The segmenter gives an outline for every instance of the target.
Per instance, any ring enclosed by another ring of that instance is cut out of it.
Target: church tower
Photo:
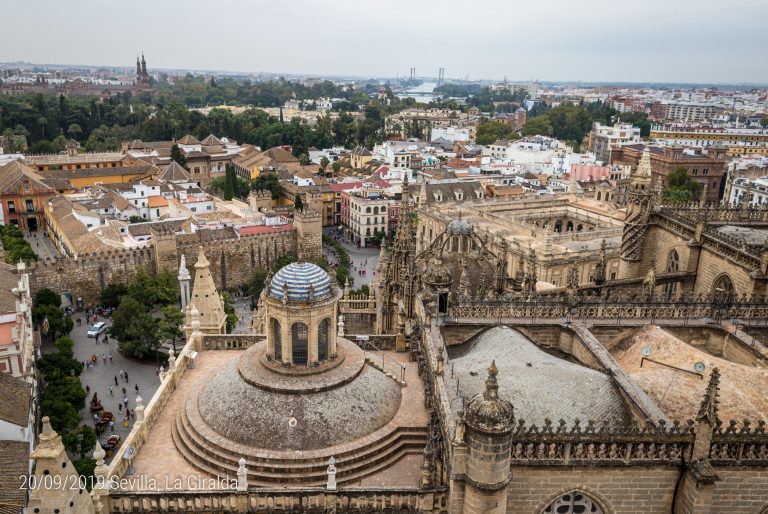
[[[651,186],[652,175],[651,160],[651,150],[650,145],[646,144],[632,181],[628,194],[627,203],[627,213],[624,225],[621,247],[621,259],[620,278],[639,276],[643,245],[647,234],[649,220],[653,204],[654,192]]]
[[[35,461],[35,483],[40,486],[30,489],[29,505],[28,512],[43,514],[91,514],[95,512],[93,500],[86,490],[78,487],[79,478],[78,473],[68,456],[60,436],[52,428],[48,416],[42,419],[43,430],[39,437],[39,441],[31,456]],[[54,487],[49,484],[67,484],[67,487]]]

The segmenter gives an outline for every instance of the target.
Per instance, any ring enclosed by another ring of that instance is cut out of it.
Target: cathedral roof
[[[319,301],[327,298],[332,294],[330,277],[323,269],[313,263],[303,262],[294,262],[280,269],[271,280],[269,294],[272,298],[280,300],[285,298],[290,301]]]
[[[233,443],[247,447],[274,450],[293,450],[297,451],[316,450],[354,441],[372,434],[389,423],[398,411],[402,400],[400,386],[391,378],[366,364],[362,352],[353,343],[346,341],[346,359],[339,367],[355,362],[364,369],[354,370],[354,377],[323,388],[326,373],[290,377],[291,387],[284,387],[285,378],[264,368],[253,369],[262,365],[248,362],[248,367],[268,378],[275,377],[268,387],[256,385],[240,371],[243,363],[235,359],[214,375],[201,391],[197,399],[198,413],[211,429]],[[262,350],[261,345],[255,345],[244,354],[241,360]],[[296,394],[295,388],[301,388],[301,394]]]
[[[492,328],[459,347],[450,348],[452,354],[461,354],[450,360],[454,371],[460,378],[460,391],[462,395],[477,398],[477,414],[491,415],[492,427],[507,412],[506,405],[497,409],[487,403],[485,396],[488,388],[486,382],[488,363],[494,360],[498,373],[498,397],[509,401],[514,407],[515,418],[531,423],[542,424],[545,418],[556,420],[561,418],[570,423],[577,419],[594,421],[598,424],[605,422],[620,426],[629,422],[631,416],[619,392],[607,374],[555,356],[545,352],[520,333],[510,328],[501,326]]]

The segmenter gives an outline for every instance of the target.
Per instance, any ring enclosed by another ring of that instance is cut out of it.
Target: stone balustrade
[[[202,346],[203,350],[244,350],[257,343],[266,339],[266,335],[262,334],[206,334],[202,336],[203,341]]]
[[[321,488],[302,488],[298,489],[258,489],[242,492],[231,489],[204,491],[188,491],[146,492],[124,491],[111,493],[111,508],[107,511],[114,514],[137,514],[163,512],[239,512],[243,513],[294,512],[337,512],[360,513],[383,512],[417,513],[448,513],[448,488],[419,489],[415,488],[354,488],[332,491]]]

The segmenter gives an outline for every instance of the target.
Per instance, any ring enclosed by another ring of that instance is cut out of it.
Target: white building
[[[728,200],[730,204],[739,205],[747,198],[750,202],[750,206],[755,207],[768,204],[768,176],[752,180],[745,178],[737,178],[733,180],[730,197]]]
[[[471,132],[469,128],[459,127],[436,127],[431,129],[430,141],[434,141],[440,138],[453,142],[469,142],[471,139]]]

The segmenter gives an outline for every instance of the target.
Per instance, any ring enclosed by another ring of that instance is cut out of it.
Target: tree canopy
[[[497,121],[487,121],[477,126],[476,139],[477,144],[483,145],[487,145],[491,144],[497,140],[503,140],[518,139],[519,137],[512,128],[511,126],[505,123]]]
[[[670,202],[687,202],[698,199],[701,189],[701,185],[691,178],[686,167],[680,166],[668,175],[667,180],[667,187],[662,191],[661,196],[662,200]]]

